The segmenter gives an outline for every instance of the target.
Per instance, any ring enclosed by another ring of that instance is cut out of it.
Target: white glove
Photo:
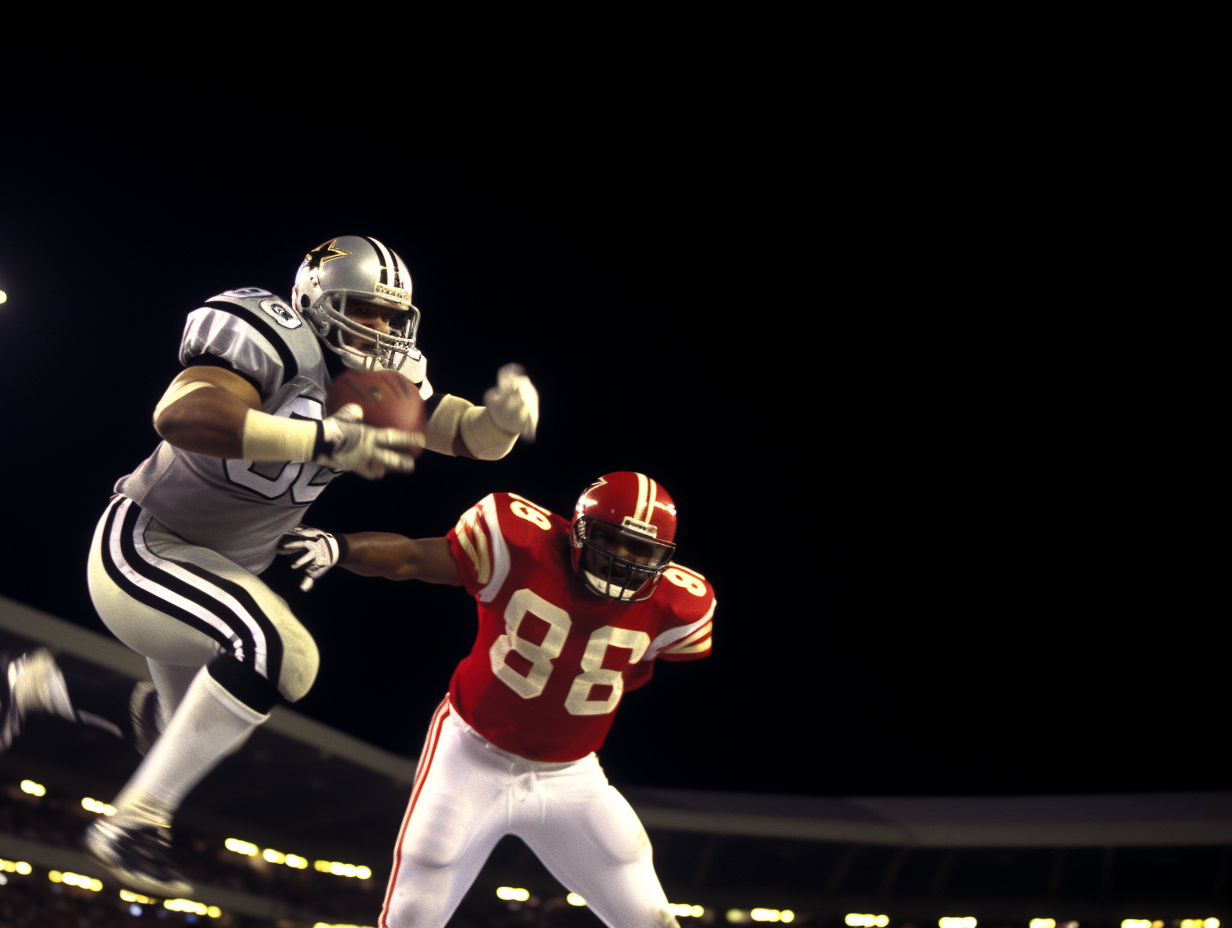
[[[301,591],[309,591],[317,578],[318,579],[340,560],[340,547],[338,538],[332,534],[301,525],[297,525],[283,536],[277,550],[279,554],[293,556],[299,554],[299,558],[292,565],[293,570],[306,568],[300,584]]]
[[[497,374],[497,385],[487,390],[484,396],[484,404],[496,426],[510,435],[520,435],[527,442],[534,442],[539,414],[539,394],[519,364],[506,364],[500,368]]]
[[[368,479],[376,479],[384,476],[387,471],[412,472],[415,462],[409,451],[413,449],[422,449],[424,440],[420,434],[389,428],[379,428],[362,424],[362,408],[357,404],[346,404],[333,415],[322,421],[322,436],[314,450],[313,462],[337,469],[355,472]]]

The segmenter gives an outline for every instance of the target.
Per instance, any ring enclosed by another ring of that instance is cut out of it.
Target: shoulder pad
[[[243,288],[218,294],[189,314],[180,347],[180,362],[187,365],[203,354],[213,355],[257,384],[263,400],[270,398],[284,385],[302,375],[314,383],[323,384],[325,376],[324,356],[314,329],[286,302],[268,291],[258,288]]]
[[[218,301],[229,302],[263,314],[285,329],[298,329],[306,326],[303,318],[285,301],[271,292],[260,288],[251,287],[226,291],[211,298],[206,304]]]
[[[464,513],[450,533],[456,540],[461,552],[469,563],[469,571],[482,601],[494,596],[511,569],[511,551],[528,550],[536,553],[553,544],[568,527],[561,518],[515,494],[501,492],[491,494]]]
[[[664,630],[657,636],[643,659],[691,660],[707,656],[711,650],[712,622],[716,601],[713,589],[701,574],[673,562],[665,571],[654,597],[649,601],[656,602],[665,613],[660,628]]]

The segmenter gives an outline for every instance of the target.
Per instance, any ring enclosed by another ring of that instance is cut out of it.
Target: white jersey
[[[128,497],[189,543],[212,549],[258,575],[273,562],[281,535],[301,521],[306,508],[339,472],[313,463],[228,460],[182,450],[162,441],[150,457],[115,485],[116,492]],[[204,363],[225,367],[249,380],[258,391],[265,414],[320,421],[330,381],[320,343],[308,323],[279,297],[258,288],[247,288],[216,295],[188,316],[178,358],[185,366]]]

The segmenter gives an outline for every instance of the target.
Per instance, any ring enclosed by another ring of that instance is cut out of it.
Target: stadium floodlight
[[[115,808],[109,804],[94,799],[90,797],[84,797],[81,801],[82,807],[88,811],[98,814],[108,816],[116,814]]]
[[[259,848],[255,844],[239,839],[231,838],[227,838],[224,843],[224,847],[228,850],[241,855],[253,857],[257,856],[259,852]]]

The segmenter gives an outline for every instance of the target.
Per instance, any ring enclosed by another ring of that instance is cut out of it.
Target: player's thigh
[[[383,928],[438,928],[445,925],[474,881],[494,847],[505,832],[499,782],[474,754],[474,747],[440,710],[430,729],[398,841],[380,924]]]
[[[111,504],[97,528],[91,550],[89,576],[91,594],[102,620],[120,640],[146,657],[165,664],[200,667],[219,653],[228,653],[274,682],[287,700],[296,701],[308,691],[316,675],[320,659],[314,641],[283,600],[258,577],[213,550],[189,544],[128,501],[120,497]]]
[[[625,928],[664,928],[677,925],[653,867],[652,847],[644,828],[625,798],[605,781],[580,790],[575,788],[550,798],[543,827],[524,833],[523,838],[553,875],[566,886],[586,899],[593,911],[609,925]]]
[[[417,772],[415,785],[399,841],[402,856],[428,868],[452,867],[473,849],[486,854],[506,832],[505,803],[503,799],[503,774],[470,736],[445,713],[438,710],[438,717],[434,719]]]
[[[160,664],[201,667],[225,650],[223,643],[201,628],[179,618],[175,615],[176,599],[169,594],[158,595],[132,575],[126,562],[116,563],[116,552],[108,546],[104,528],[108,518],[104,517],[96,529],[89,556],[88,577],[90,595],[102,621],[116,637],[131,649]]]

